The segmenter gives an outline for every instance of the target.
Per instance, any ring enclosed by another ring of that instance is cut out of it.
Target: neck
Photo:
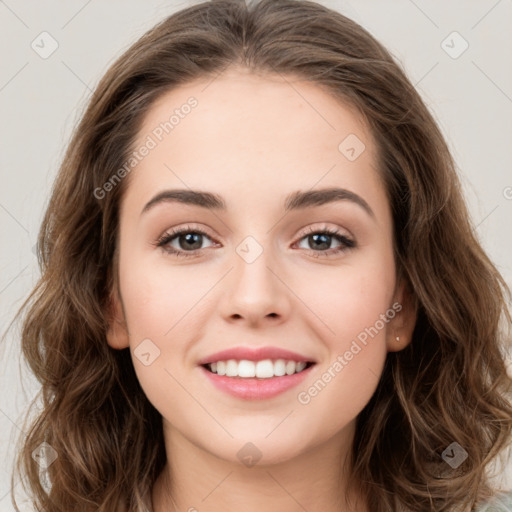
[[[346,478],[348,469],[346,463],[353,436],[353,424],[328,441],[290,459],[263,465],[258,463],[248,466],[240,461],[222,459],[192,443],[164,421],[164,433],[168,462],[157,479],[152,491],[153,512],[175,512],[182,511],[199,512],[206,509],[210,512],[223,512],[227,510],[242,509],[246,512],[259,512],[263,510],[279,510],[283,512],[340,512],[368,512],[361,497],[351,494],[347,504]]]

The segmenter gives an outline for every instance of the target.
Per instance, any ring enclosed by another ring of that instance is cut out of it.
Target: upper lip
[[[220,351],[203,358],[198,362],[199,365],[203,365],[220,361],[226,361],[230,359],[239,360],[244,360],[257,361],[266,359],[270,359],[274,360],[279,359],[290,360],[298,362],[316,362],[311,358],[288,350],[275,347],[264,347],[254,348],[239,346]]]

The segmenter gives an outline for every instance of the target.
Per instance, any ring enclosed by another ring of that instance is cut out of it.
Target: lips
[[[220,351],[205,357],[198,361],[198,365],[205,365],[209,363],[214,363],[220,361],[226,361],[230,359],[239,360],[259,361],[266,359],[276,360],[279,359],[289,360],[297,362],[315,363],[316,362],[313,358],[288,350],[275,347],[265,347],[253,348],[240,346]]]
[[[237,399],[247,401],[271,399],[291,390],[305,381],[314,369],[315,364],[299,372],[292,375],[278,376],[266,379],[250,378],[235,378],[224,376],[220,376],[207,370],[205,367],[200,367],[200,371],[205,380],[215,387],[214,388]]]

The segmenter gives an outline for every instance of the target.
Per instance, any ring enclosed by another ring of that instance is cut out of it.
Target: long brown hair
[[[355,107],[368,124],[378,144],[378,162],[393,214],[396,266],[408,283],[417,306],[417,319],[411,344],[402,351],[389,353],[378,388],[358,418],[351,460],[351,483],[363,493],[371,512],[467,510],[493,493],[484,469],[508,443],[512,429],[511,381],[507,376],[502,352],[510,341],[499,321],[510,324],[505,283],[475,237],[453,161],[443,136],[420,96],[388,51],[358,24],[327,7],[305,0],[265,0],[248,4],[235,0],[214,0],[186,8],[166,18],[140,38],[110,68],[96,88],[66,150],[42,224],[38,242],[41,279],[23,306],[22,351],[40,384],[42,408],[26,428],[16,470],[25,476],[33,504],[42,512],[137,511],[166,462],[161,417],[146,398],[138,382],[128,349],[115,351],[106,343],[108,300],[116,279],[115,261],[119,203],[128,180],[123,178],[105,193],[97,194],[128,160],[145,114],[156,99],[171,89],[198,78],[213,77],[236,64],[258,73],[278,73],[308,80]],[[42,485],[40,468],[31,455],[45,441],[58,456],[45,471],[51,485]],[[455,441],[469,454],[456,469],[443,460],[442,453]]]

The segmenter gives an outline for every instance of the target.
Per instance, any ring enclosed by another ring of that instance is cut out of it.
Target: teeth
[[[225,361],[219,361],[215,363],[211,363],[207,365],[211,372],[230,377],[236,377],[249,378],[253,377],[262,378],[270,378],[277,376],[291,375],[303,371],[306,366],[307,362],[297,362],[289,360],[279,359],[275,360],[267,359],[255,362],[247,360],[241,360],[239,361],[232,359]]]

